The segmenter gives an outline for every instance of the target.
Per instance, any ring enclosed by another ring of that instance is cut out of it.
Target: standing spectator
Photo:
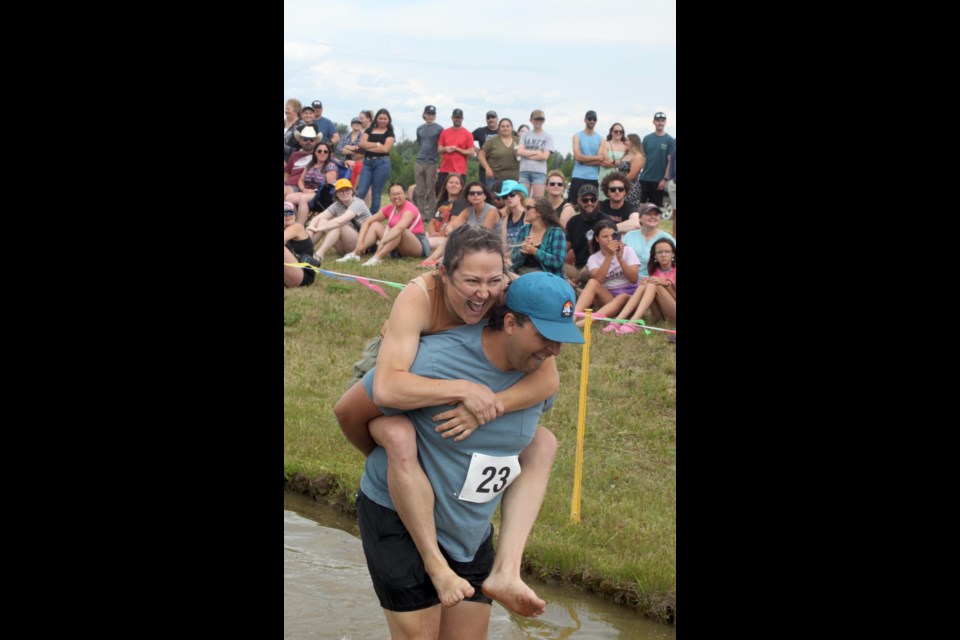
[[[360,117],[354,117],[351,121],[351,131],[344,137],[340,141],[337,146],[337,152],[343,158],[345,166],[351,170],[350,177],[351,182],[355,187],[360,172],[357,168],[358,162],[362,155],[359,144],[362,139],[363,131]]]
[[[546,180],[547,162],[554,147],[552,135],[542,130],[545,117],[543,110],[536,109],[531,113],[530,121],[533,125],[533,130],[521,134],[517,153],[520,157],[519,176],[519,181],[530,190],[531,197],[540,199],[544,195]]]
[[[599,167],[603,161],[603,157],[600,153],[600,148],[603,141],[602,136],[594,131],[597,120],[597,115],[595,111],[591,110],[585,113],[584,121],[586,126],[584,130],[574,135],[572,140],[575,162],[568,196],[568,200],[572,203],[578,198],[581,187],[585,185],[592,185],[596,191],[598,184]]]
[[[487,140],[480,152],[478,157],[480,166],[484,168],[487,178],[506,180],[519,180],[519,162],[516,155],[519,142],[518,138],[513,134],[513,124],[509,118],[502,118],[499,124],[497,136]]]
[[[625,131],[623,125],[617,122],[612,125],[604,142],[602,143],[600,152],[603,157],[603,161],[599,169],[598,178],[601,184],[606,175],[618,170],[619,163],[625,153],[627,148],[625,142]],[[600,199],[601,203],[606,200],[606,196],[601,188]]]
[[[632,133],[626,136],[625,141],[626,151],[620,162],[619,171],[625,174],[630,185],[626,201],[632,207],[639,209],[641,202],[641,190],[638,179],[640,172],[643,168],[645,159],[642,152],[642,142],[638,134]]]
[[[286,102],[284,111],[285,115],[284,130],[284,162],[287,161],[291,153],[297,149],[294,134],[296,126],[302,122],[299,115],[302,108],[300,101],[296,99],[290,99]]]
[[[673,150],[669,158],[669,175],[670,179],[668,183],[668,191],[672,208],[672,234],[675,238],[677,232],[676,217],[676,139],[674,139],[673,146]]]
[[[429,218],[437,209],[437,195],[436,186],[438,174],[438,141],[443,129],[436,121],[436,108],[432,105],[426,105],[422,116],[425,122],[416,129],[416,140],[419,145],[415,163],[415,186],[414,203],[422,213]]]
[[[655,132],[644,136],[641,149],[645,159],[645,165],[640,175],[641,195],[642,202],[653,202],[658,208],[662,208],[664,192],[669,175],[669,157],[673,152],[674,139],[664,131],[666,119],[666,114],[658,111],[654,116]]]
[[[340,137],[333,122],[322,115],[323,111],[322,101],[316,100],[312,102],[315,117],[315,127],[319,133],[319,140],[330,143],[334,148],[339,141]]]
[[[498,135],[498,128],[497,123],[498,117],[496,111],[490,110],[486,113],[486,125],[473,130],[472,135],[473,139],[476,144],[475,153],[479,153],[486,141]],[[479,179],[487,188],[492,188],[492,176],[487,176],[482,164],[479,169]]]
[[[351,181],[356,189],[359,182],[359,178],[361,174],[363,166],[363,155],[362,149],[355,153],[355,160],[351,177]],[[361,121],[361,131],[366,131],[373,122],[373,112],[370,110],[361,110],[358,115]],[[361,196],[369,210],[371,202],[371,194],[368,192],[365,196]]]
[[[459,173],[465,180],[467,173],[467,159],[474,156],[473,138],[467,130],[462,128],[463,114],[462,110],[458,108],[453,110],[452,117],[453,126],[442,131],[438,140],[438,152],[444,154],[439,168],[438,179],[441,184],[449,173]]]
[[[364,168],[357,189],[357,196],[363,199],[373,186],[370,209],[371,213],[375,214],[380,210],[381,193],[389,178],[391,170],[390,152],[395,142],[395,137],[390,114],[384,107],[376,111],[375,122],[365,131],[359,147],[364,151]]]
[[[529,197],[525,204],[525,215],[527,222],[520,230],[516,239],[519,246],[515,246],[512,251],[512,271],[521,275],[533,271],[546,271],[562,278],[566,251],[566,237],[553,208],[546,199],[535,200]]]

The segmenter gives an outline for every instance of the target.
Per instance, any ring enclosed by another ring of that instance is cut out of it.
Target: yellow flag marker
[[[591,338],[592,309],[585,309],[584,342],[582,355],[581,374],[577,429],[577,442],[573,491],[571,505],[571,522],[580,523],[580,500],[585,426],[586,396],[589,366],[589,357]]]

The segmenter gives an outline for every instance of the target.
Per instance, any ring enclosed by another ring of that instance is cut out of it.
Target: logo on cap
[[[574,307],[573,303],[568,299],[564,304],[562,309],[561,316],[566,318],[567,317],[572,317]]]
[[[666,119],[667,117],[665,113],[661,112],[657,112],[654,117],[656,119]]]

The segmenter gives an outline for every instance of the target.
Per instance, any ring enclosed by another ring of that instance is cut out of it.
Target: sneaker
[[[381,262],[381,260],[375,256],[373,257],[372,257],[364,263],[361,265],[367,267],[371,266],[375,266]]]
[[[336,260],[337,263],[340,263],[352,261],[359,261],[360,257],[354,253],[351,252]]]
[[[630,334],[639,332],[639,330],[633,325],[625,323],[617,331],[618,335]]]
[[[603,333],[618,332],[619,327],[622,326],[621,324],[612,322],[607,324],[609,325],[603,329]]]

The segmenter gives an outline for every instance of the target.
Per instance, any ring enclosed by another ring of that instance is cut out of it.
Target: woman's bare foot
[[[459,576],[448,567],[440,571],[438,576],[430,576],[432,582],[444,607],[451,607],[457,604],[466,598],[473,596],[475,592],[474,587],[467,581]]]
[[[544,600],[540,599],[531,588],[518,578],[506,576],[498,576],[491,574],[482,584],[482,590],[484,594],[517,614],[528,617],[536,617],[544,613],[546,604]]]

